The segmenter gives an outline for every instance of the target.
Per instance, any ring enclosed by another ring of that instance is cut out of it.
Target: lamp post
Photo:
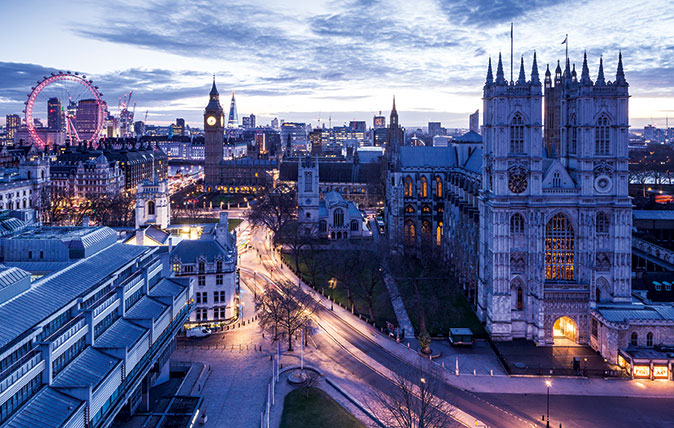
[[[546,379],[545,383],[547,388],[547,417],[546,428],[550,428],[550,418],[549,414],[550,406],[550,393],[551,381]]]
[[[334,290],[336,287],[337,281],[335,278],[331,278],[329,281],[329,288],[331,291],[331,311],[334,311]]]

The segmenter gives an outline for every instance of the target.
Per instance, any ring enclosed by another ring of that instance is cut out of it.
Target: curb
[[[387,426],[382,422],[373,414],[367,409],[357,400],[348,393],[329,378],[325,377],[326,382],[346,398],[362,411],[368,417],[379,426],[383,428],[387,428]]]

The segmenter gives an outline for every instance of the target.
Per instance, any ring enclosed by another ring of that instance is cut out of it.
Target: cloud
[[[533,11],[564,3],[566,0],[438,0],[439,5],[450,19],[464,25],[477,26],[491,25],[499,23],[506,23],[517,19]]]

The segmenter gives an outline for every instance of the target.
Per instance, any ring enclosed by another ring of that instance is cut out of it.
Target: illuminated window
[[[516,213],[511,216],[510,223],[510,233],[513,234],[523,234],[524,232],[524,218],[521,214],[517,213]]]
[[[513,118],[511,122],[510,129],[510,152],[512,153],[519,154],[524,153],[524,123],[522,118],[520,114],[516,114]]]
[[[409,214],[414,214],[415,210],[413,206],[411,205],[407,205],[405,208],[405,212]]]
[[[652,332],[648,332],[646,338],[646,346],[648,347],[652,347],[653,345],[653,334]]]
[[[412,220],[408,220],[405,224],[405,240],[407,244],[413,244],[416,236],[416,230],[414,222]]]
[[[609,232],[609,224],[610,226],[609,220],[606,214],[602,212],[598,212],[596,216],[596,233],[599,234],[608,234]]]
[[[575,240],[574,231],[567,217],[562,214],[557,214],[546,224],[545,239],[545,276],[546,280],[560,280],[565,281],[574,279],[574,270]]]
[[[429,205],[424,205],[422,208],[422,213],[425,214],[429,214],[431,213],[431,209]]]
[[[441,198],[442,198],[443,194],[443,186],[441,178],[439,177],[440,176],[436,177],[436,197]]]
[[[653,369],[653,374],[654,378],[667,379],[669,379],[669,374],[668,367],[666,366],[654,366]]]
[[[436,228],[436,245],[439,246],[441,245],[443,229],[443,223],[441,222],[439,222]]]
[[[404,196],[407,197],[413,197],[413,182],[412,177],[408,176],[405,178],[404,191]]]
[[[631,335],[630,342],[632,346],[637,346],[638,344],[638,334],[635,332],[634,331]]]
[[[429,238],[431,234],[431,224],[428,220],[424,220],[421,225],[421,229],[422,235],[425,238]]]
[[[428,197],[428,185],[427,180],[425,176],[422,176],[420,180],[420,198],[424,198]]]
[[[601,155],[605,155],[609,154],[610,150],[610,141],[609,137],[610,133],[609,121],[606,115],[601,115],[597,121],[597,124],[595,130],[595,148],[596,154]]]
[[[173,271],[177,273],[180,272],[180,264],[178,263],[174,263],[173,266]]]

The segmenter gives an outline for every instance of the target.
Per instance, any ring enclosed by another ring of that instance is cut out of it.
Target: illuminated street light
[[[547,388],[547,415],[546,428],[550,428],[550,418],[549,414],[550,406],[550,388],[552,384],[550,380],[545,380],[545,384]]]
[[[329,288],[331,291],[331,310],[334,311],[334,290],[336,287],[337,281],[335,278],[331,278],[329,281]]]

